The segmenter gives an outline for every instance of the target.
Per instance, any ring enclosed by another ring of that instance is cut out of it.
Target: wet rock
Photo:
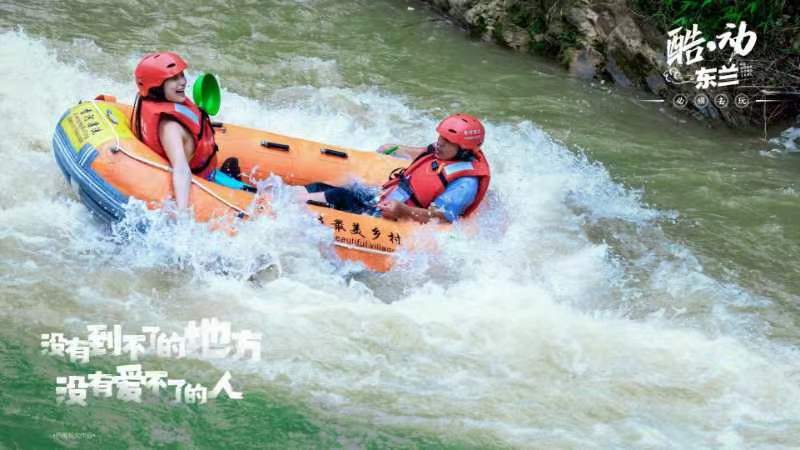
[[[597,68],[603,64],[604,60],[603,56],[596,50],[592,48],[586,48],[573,51],[570,54],[568,68],[570,75],[583,79],[591,79],[595,77],[597,73]]]
[[[733,108],[729,107],[724,109],[719,110],[720,116],[724,122],[733,127],[743,128],[750,126],[750,120],[747,114],[737,108]]]
[[[527,52],[528,50],[531,37],[528,31],[516,25],[508,25],[503,28],[502,35],[502,39],[507,46],[515,50],[520,51]]]
[[[624,73],[617,65],[616,61],[613,56],[609,55],[607,61],[605,68],[605,72],[610,75],[613,81],[619,86],[625,88],[629,88],[633,86],[633,84],[627,77]]]
[[[704,116],[713,120],[720,120],[720,110],[712,104],[710,104],[705,107],[698,109]]]
[[[453,4],[450,8],[462,12],[457,18],[463,22],[473,30],[473,32],[477,32],[485,40],[492,40],[503,16],[503,8],[498,0],[490,1],[475,1],[453,0],[449,3]]]
[[[648,88],[653,94],[660,96],[667,91],[667,87],[666,83],[663,77],[660,73],[652,73],[646,77],[645,81]]]

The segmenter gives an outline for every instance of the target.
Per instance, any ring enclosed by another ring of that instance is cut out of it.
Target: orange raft
[[[56,160],[69,183],[75,188],[83,202],[100,217],[109,221],[120,220],[124,215],[125,205],[130,197],[145,201],[152,208],[158,208],[166,198],[173,197],[169,162],[134,137],[129,124],[130,106],[117,103],[114,97],[101,95],[92,101],[82,102],[67,111],[59,121],[52,141]],[[257,180],[266,178],[272,174],[279,175],[287,184],[298,185],[321,182],[333,185],[343,185],[356,180],[371,185],[381,185],[392,171],[411,162],[372,152],[364,152],[233,125],[215,123],[216,139],[220,150],[217,159],[220,163],[231,157],[238,158],[242,172]],[[419,224],[408,221],[397,222],[371,216],[348,213],[317,205],[307,205],[320,222],[333,229],[335,251],[340,258],[359,261],[371,270],[386,271],[392,267],[395,252],[401,247],[411,250],[426,245],[430,241],[414,235],[420,228]],[[260,196],[254,209],[254,194],[226,187],[193,176],[190,196],[196,220],[203,221],[226,217],[232,218],[263,214],[268,211],[269,198]],[[449,225],[436,225],[437,231],[447,230]]]

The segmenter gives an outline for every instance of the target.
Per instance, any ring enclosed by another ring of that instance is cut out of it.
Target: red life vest
[[[177,103],[166,101],[155,101],[142,99],[140,108],[138,112],[139,126],[134,128],[138,138],[146,145],[160,155],[168,159],[160,141],[159,132],[159,124],[163,117],[169,118],[178,122],[188,130],[194,139],[194,155],[189,162],[189,166],[193,174],[206,178],[211,171],[216,167],[216,153],[218,149],[214,139],[214,131],[207,114],[202,111],[192,102],[188,98],[182,103]]]
[[[490,169],[487,161],[480,148],[475,152],[475,156],[470,160],[441,160],[435,157],[434,152],[430,149],[421,154],[406,168],[390,178],[383,186],[384,192],[383,199],[397,186],[401,186],[412,195],[405,203],[408,205],[427,209],[434,200],[445,191],[449,183],[459,178],[469,176],[479,178],[479,187],[475,199],[462,215],[466,217],[476,209],[485,195],[490,181]]]

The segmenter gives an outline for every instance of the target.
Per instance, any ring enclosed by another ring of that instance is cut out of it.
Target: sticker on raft
[[[90,101],[81,103],[70,109],[62,120],[60,124],[75,150],[78,151],[87,143],[97,148],[103,143],[115,137],[122,139],[132,138],[132,134],[127,127],[127,119],[124,114],[115,107]]]
[[[324,216],[320,214],[316,217],[320,224],[331,226],[335,234],[335,241],[341,243],[384,252],[392,252],[396,250],[378,242],[370,242],[380,239],[383,235],[388,242],[397,246],[401,245],[401,237],[399,233],[393,231],[386,234],[380,227],[376,226],[368,230],[370,237],[366,236],[360,222],[353,221],[348,224],[342,219],[337,218],[330,222],[330,224],[326,223]]]
[[[189,355],[198,355],[203,358],[224,358],[232,356],[237,359],[244,359],[249,355],[249,361],[260,361],[262,334],[244,330],[232,333],[230,322],[220,321],[216,318],[202,318],[199,324],[195,321],[189,321],[182,336],[173,331],[170,335],[155,326],[141,326],[142,334],[122,334],[122,325],[116,324],[110,329],[104,324],[95,324],[87,325],[88,336],[85,340],[75,337],[66,339],[63,333],[41,333],[41,354],[63,357],[74,363],[88,363],[91,356],[100,356],[104,355],[117,356],[128,354],[131,361],[136,361],[140,355],[151,354],[160,357],[181,359]]]
[[[231,376],[230,372],[226,371],[211,390],[199,383],[192,384],[183,379],[174,379],[168,378],[168,372],[159,370],[151,371],[147,370],[143,371],[140,364],[116,366],[117,375],[106,374],[100,371],[86,375],[79,375],[61,376],[56,378],[56,400],[58,404],[87,406],[87,395],[90,390],[93,397],[109,398],[113,396],[121,401],[141,403],[142,390],[149,390],[153,396],[158,397],[161,391],[174,387],[174,394],[173,403],[197,404],[205,404],[210,399],[216,399],[223,391],[230,400],[239,400],[243,398],[243,394],[234,390],[230,382]]]

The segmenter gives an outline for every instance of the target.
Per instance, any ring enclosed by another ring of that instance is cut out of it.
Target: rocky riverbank
[[[717,106],[713,100],[705,104],[692,101],[699,92],[691,85],[668,83],[663,74],[668,70],[666,56],[667,32],[663,18],[656,20],[653,10],[645,11],[633,0],[421,0],[463,26],[474,36],[487,41],[493,41],[522,53],[537,54],[559,61],[571,75],[579,78],[608,80],[623,88],[642,89],[664,99],[671,105],[678,94],[685,94],[689,101],[686,105],[679,106],[697,119],[726,124],[735,127],[763,126],[766,121],[778,122],[792,120],[800,112],[794,87],[800,86],[800,52],[775,54],[775,50],[766,45],[757,46],[750,57],[764,63],[765,70],[757,73],[747,84],[758,85],[760,81],[774,82],[779,78],[781,91],[789,94],[757,107],[755,100],[769,97],[774,100],[775,95],[755,90],[746,93],[751,104],[746,108],[732,107],[732,100],[741,93],[740,86],[706,90],[709,100],[723,94],[730,99],[729,106]],[[769,17],[790,18],[779,11],[768,11]],[[800,50],[800,33],[796,44]],[[715,14],[710,6],[707,13]]]

